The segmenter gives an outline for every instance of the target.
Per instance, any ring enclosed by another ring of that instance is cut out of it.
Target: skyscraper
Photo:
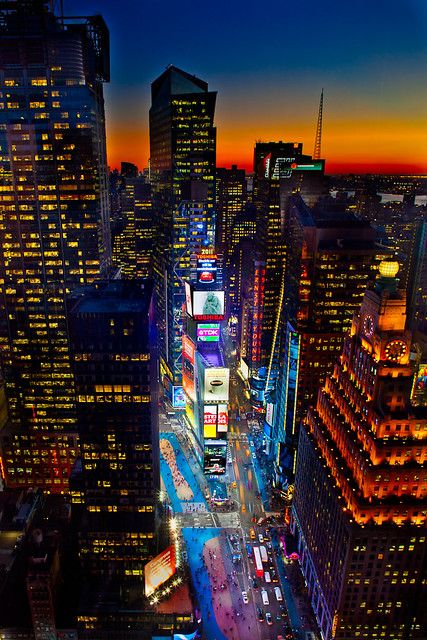
[[[345,333],[350,329],[353,315],[359,308],[369,281],[375,279],[379,262],[385,250],[376,243],[376,231],[367,221],[358,219],[351,213],[310,208],[299,195],[289,198],[285,226],[289,246],[285,274],[285,295],[283,321],[282,365],[276,389],[277,393],[271,444],[279,484],[294,476],[299,423],[309,405],[315,401],[318,385],[324,383],[327,374],[332,373],[335,361],[341,350]]]
[[[77,452],[73,383],[69,360],[65,314],[65,296],[74,286],[89,282],[109,270],[111,258],[105,144],[105,121],[102,83],[109,80],[109,33],[100,16],[77,19],[56,18],[43,0],[19,0],[2,6],[0,27],[1,77],[0,143],[2,151],[0,161],[1,186],[0,221],[0,342],[11,425],[2,435],[4,469],[9,486],[37,485],[52,491],[66,490],[70,469]]]
[[[165,375],[173,386],[181,386],[182,370],[182,305],[185,299],[183,277],[188,275],[191,253],[204,246],[214,246],[215,234],[214,204],[215,198],[216,130],[214,126],[214,116],[216,93],[209,91],[207,83],[173,66],[169,66],[163,74],[152,83],[152,103],[150,111],[150,166],[157,218],[156,239],[156,252],[154,264],[161,364]]]
[[[216,215],[217,213],[216,224],[217,250],[225,254],[230,250],[230,243],[232,234],[233,226],[237,216],[241,213],[246,203],[246,177],[244,169],[238,169],[236,165],[232,165],[231,169],[221,168],[216,169],[216,177],[217,181],[216,188]],[[225,263],[228,264],[228,258]]]
[[[262,364],[267,364],[278,352],[277,330],[283,298],[284,273],[286,262],[287,241],[284,232],[284,207],[287,196],[294,192],[301,192],[311,204],[324,192],[324,160],[315,161],[309,156],[303,154],[302,143],[279,142],[257,143],[254,152],[254,188],[253,201],[258,211],[259,227],[259,242],[266,263],[264,305],[261,345]]]
[[[87,579],[99,579],[105,592],[109,581],[123,583],[135,580],[142,586],[145,564],[154,551],[156,523],[155,507],[159,489],[159,463],[157,413],[157,364],[155,354],[150,352],[149,315],[152,288],[150,281],[113,280],[109,282],[98,282],[91,286],[76,290],[68,299],[68,319],[76,394],[81,453],[81,474],[75,474],[73,485],[75,502],[81,501],[83,514],[79,529],[79,544],[83,570]]]
[[[411,404],[411,398],[415,369],[415,350],[411,332],[406,329],[406,308],[405,291],[398,291],[395,277],[398,263],[382,262],[380,266],[380,280],[366,292],[360,311],[354,315],[351,330],[345,339],[342,355],[333,372],[319,392],[316,407],[309,410],[300,433],[293,511],[293,525],[298,536],[302,569],[307,583],[312,605],[324,639],[355,640],[359,638],[424,639],[427,620],[425,607],[427,578],[426,533],[427,501],[426,437],[427,423],[426,406]]]

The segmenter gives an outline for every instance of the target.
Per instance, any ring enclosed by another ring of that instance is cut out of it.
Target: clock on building
[[[372,335],[374,331],[374,320],[372,316],[368,314],[364,317],[363,322],[363,328],[364,334],[368,337],[372,336]]]
[[[406,354],[407,350],[407,346],[405,342],[399,339],[395,339],[388,342],[385,348],[385,353],[387,360],[398,361]]]

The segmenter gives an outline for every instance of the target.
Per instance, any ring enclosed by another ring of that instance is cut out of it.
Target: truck
[[[258,547],[253,547],[254,558],[255,572],[257,577],[262,578],[263,578],[264,574],[264,572],[263,565],[261,560],[260,551]]]

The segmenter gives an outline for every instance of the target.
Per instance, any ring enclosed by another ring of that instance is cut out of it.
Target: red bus
[[[263,564],[262,563],[259,548],[254,546],[253,550],[254,556],[254,560],[256,576],[260,578],[263,578],[264,574]]]

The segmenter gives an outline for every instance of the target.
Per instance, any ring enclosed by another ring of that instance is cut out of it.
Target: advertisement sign
[[[187,314],[193,317],[192,300],[191,285],[187,282],[186,281],[184,284],[185,288],[186,308]]]
[[[226,456],[227,444],[225,440],[206,440],[204,447],[204,470],[205,474],[213,474],[217,475],[224,474],[226,470]]]
[[[205,323],[203,324],[198,324],[197,329],[197,341],[204,342],[218,342],[220,334],[220,327],[219,323]]]
[[[175,408],[185,408],[186,402],[184,390],[182,386],[174,386],[173,388],[172,405]]]
[[[228,408],[227,404],[218,404],[218,410],[217,427],[218,433],[226,433],[228,430]]]
[[[203,430],[204,434],[204,438],[216,438],[217,417],[218,413],[217,405],[204,405],[204,428]]]
[[[247,380],[249,379],[249,368],[246,362],[241,358],[240,361],[240,370],[244,379]]]
[[[415,375],[413,388],[412,399],[413,404],[418,405],[427,405],[427,364],[421,363],[419,366],[417,374]]]
[[[267,403],[266,410],[266,414],[265,419],[268,425],[272,426],[273,425],[274,413],[274,404],[272,403]]]
[[[176,571],[176,558],[174,545],[171,545],[161,553],[145,565],[145,595],[148,597],[153,594],[156,589],[173,575]]]
[[[196,401],[195,384],[194,380],[195,374],[194,370],[195,364],[195,344],[184,334],[182,339],[183,353],[182,379],[184,391],[185,391],[191,400]]]
[[[204,402],[228,402],[229,396],[229,388],[230,372],[228,368],[222,367],[205,368],[204,383]]]
[[[212,284],[216,282],[217,276],[217,255],[202,255],[197,260],[197,282],[201,284]]]
[[[193,291],[193,317],[197,320],[221,320],[224,318],[225,308],[225,291]]]

